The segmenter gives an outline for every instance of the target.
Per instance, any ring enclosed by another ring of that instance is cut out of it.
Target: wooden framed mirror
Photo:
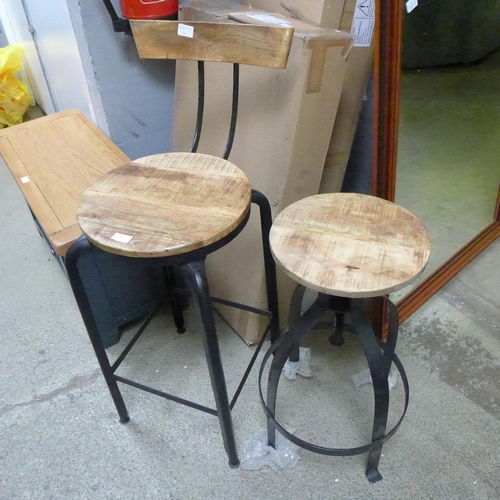
[[[493,63],[489,53],[474,64],[438,64],[434,61],[431,68],[416,68],[402,71],[402,57],[403,31],[408,25],[407,20],[410,15],[404,12],[406,1],[377,0],[375,79],[374,168],[373,194],[398,203],[413,211],[428,226],[433,238],[433,231],[445,233],[453,227],[431,229],[432,222],[428,220],[397,194],[401,189],[398,176],[406,163],[412,163],[413,173],[407,177],[413,183],[405,192],[414,191],[418,194],[419,184],[419,168],[423,167],[418,153],[424,151],[422,162],[428,161],[437,144],[414,149],[411,161],[405,155],[409,141],[405,137],[408,114],[412,119],[423,110],[431,113],[436,107],[429,87],[420,84],[424,79],[434,79],[434,86],[444,73],[446,78],[459,71],[459,78],[472,78],[471,73],[487,66],[498,65],[497,74],[500,79],[500,50],[495,53]],[[500,144],[497,137],[495,152],[488,157],[489,165],[488,196],[492,199],[484,200],[488,207],[486,220],[473,229],[465,216],[471,206],[477,202],[472,198],[460,200],[461,208],[455,220],[469,225],[463,234],[472,233],[456,248],[450,248],[448,257],[444,250],[438,246],[433,251],[446,256],[439,262],[435,262],[425,277],[412,289],[397,301],[400,320],[404,321],[500,235]],[[457,135],[457,139],[469,150],[463,156],[464,162],[471,161],[468,152],[483,151],[483,144],[470,137]],[[430,130],[420,136],[418,126],[411,129],[413,143],[419,143],[431,135],[433,140],[444,127],[440,119],[431,119],[440,130],[434,133]],[[425,104],[414,100],[409,113],[404,101],[412,84],[419,85],[419,96],[425,98]],[[436,193],[445,194],[450,188],[447,182],[437,189],[429,189],[432,177],[426,180],[427,189],[421,192],[421,197],[428,193],[436,199]],[[461,104],[477,111],[478,104],[471,104],[459,91],[451,103]],[[443,88],[453,91],[469,88],[467,82],[459,85],[451,83],[442,86],[439,99],[443,99]],[[499,116],[497,123],[500,128],[500,109],[490,109],[499,99],[494,99],[487,111]],[[475,132],[473,123],[472,128],[465,127],[460,133],[467,135],[467,130]],[[482,139],[487,133],[476,124]],[[440,2],[425,2],[422,6],[434,4],[435,9]],[[463,123],[468,123],[467,115],[463,113]],[[434,26],[439,29],[439,20],[435,19]],[[483,81],[488,76],[484,72],[480,74]],[[457,178],[462,171],[459,167],[455,173]],[[424,196],[422,204],[430,204],[430,199],[426,201]],[[476,176],[482,175],[480,170],[474,170]],[[436,234],[433,239],[439,240],[442,235]],[[398,155],[398,139],[402,145]],[[494,130],[490,130],[490,138],[494,136]],[[470,169],[477,169],[471,162]],[[447,130],[447,138],[453,134]],[[468,191],[472,192],[471,186],[467,186]]]

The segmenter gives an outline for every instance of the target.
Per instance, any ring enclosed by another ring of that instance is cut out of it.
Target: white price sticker
[[[29,177],[25,176],[20,179],[22,183],[28,183],[30,181]]]
[[[115,233],[112,237],[111,235],[111,239],[122,243],[128,243],[132,238],[132,236],[126,235],[119,233]]]
[[[370,47],[375,24],[375,0],[356,0],[356,6],[350,35],[354,38],[354,47]]]
[[[180,23],[178,25],[178,29],[177,34],[180,36],[184,37],[193,38],[194,34],[194,27]]]
[[[408,0],[406,3],[406,7],[407,13],[411,13],[418,5],[418,0]]]

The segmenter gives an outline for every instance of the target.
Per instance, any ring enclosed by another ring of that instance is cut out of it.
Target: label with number
[[[179,36],[187,37],[189,38],[193,38],[194,34],[194,27],[180,23],[178,25],[178,30],[177,32]]]

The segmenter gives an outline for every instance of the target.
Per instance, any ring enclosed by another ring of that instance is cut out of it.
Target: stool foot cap
[[[186,330],[183,326],[183,328],[177,328],[177,332],[178,334],[182,334],[186,332]]]
[[[340,337],[333,335],[331,335],[328,340],[329,340],[329,343],[334,346],[342,346],[344,343],[345,342],[343,337],[338,338]]]
[[[229,461],[229,464],[230,468],[236,469],[237,468],[241,465],[240,464],[239,458],[236,463],[231,463],[231,461]]]
[[[377,482],[382,480],[383,478],[379,472],[378,469],[374,469],[370,470],[367,470],[366,475],[367,478],[371,485]]]
[[[130,419],[131,418],[127,415],[126,417],[121,417],[119,421],[120,421],[120,423],[124,425],[125,424],[129,423]]]

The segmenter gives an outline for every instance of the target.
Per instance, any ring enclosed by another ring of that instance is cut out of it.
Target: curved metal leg
[[[260,210],[260,216],[264,259],[266,283],[268,309],[272,314],[270,326],[270,334],[271,342],[274,343],[279,337],[279,314],[276,271],[276,266],[270,250],[269,235],[272,224],[271,208],[268,200],[263,194],[256,190],[252,190],[251,202],[257,204]]]
[[[374,384],[375,398],[375,410],[372,442],[365,445],[349,448],[327,448],[306,441],[291,433],[276,420],[276,397],[280,374],[285,360],[290,351],[321,316],[319,309],[315,319],[313,314],[308,318],[311,309],[305,313],[290,329],[288,333],[282,336],[266,353],[262,362],[258,377],[259,394],[264,411],[268,421],[268,437],[270,446],[275,444],[275,429],[290,441],[303,448],[316,453],[333,456],[351,456],[369,452],[368,464],[366,474],[370,482],[376,482],[382,478],[378,470],[378,465],[383,444],[395,434],[404,419],[409,404],[409,387],[406,374],[401,362],[394,352],[396,343],[399,324],[396,307],[389,301],[390,317],[388,342],[379,343],[366,317],[365,304],[365,299],[356,299],[352,305],[353,319],[362,343],[363,348],[369,364]],[[394,363],[401,377],[405,394],[404,408],[398,421],[389,432],[385,433],[389,401],[389,394],[387,379],[392,362]],[[265,400],[262,389],[262,380],[266,364],[271,358],[273,360],[269,376],[267,401]],[[320,294],[319,299],[323,299],[324,295]],[[316,307],[318,300],[312,307]]]
[[[399,315],[396,307],[389,299],[385,299],[388,305],[389,311],[389,325],[387,338],[384,345],[384,365],[388,374],[389,374],[394,354],[398,336],[399,324]]]
[[[85,291],[78,267],[78,260],[86,253],[92,252],[89,242],[82,236],[73,243],[66,254],[65,263],[70,283],[72,289],[89,337],[107,385],[120,418],[120,423],[127,423],[130,419],[111,367],[100,335],[98,331],[97,327],[87,295]]]
[[[275,417],[277,390],[280,377],[284,366],[292,350],[300,345],[300,341],[328,309],[328,299],[324,296],[320,295],[314,304],[295,323],[290,326],[290,330],[277,342],[271,348],[266,355],[263,361],[264,365],[271,353],[275,353],[271,366],[268,380],[266,405],[273,417]],[[267,429],[268,427],[268,444],[275,448],[275,428],[272,421],[268,418]]]
[[[275,416],[277,391],[280,377],[284,366],[291,352],[296,345],[298,350],[298,340],[295,345],[294,340],[286,334],[287,339],[283,344],[280,349],[276,352],[272,362],[268,378],[267,395],[266,403],[273,416]],[[276,442],[276,432],[271,420],[267,419],[268,441],[268,445],[275,448]]]
[[[174,320],[177,330],[178,334],[186,333],[185,324],[183,312],[178,293],[175,290],[176,284],[175,275],[173,271],[172,267],[164,267],[163,269],[166,285],[166,291],[167,295],[171,308]]]
[[[229,459],[229,466],[238,468],[239,462],[236,447],[224,374],[220,353],[209,290],[205,272],[204,261],[196,261],[179,266],[197,301],[203,323],[203,339],[205,354],[207,362],[219,420],[225,448]]]
[[[367,319],[366,310],[366,299],[352,299],[352,319],[360,340],[368,362],[373,384],[375,401],[374,422],[372,436],[372,443],[378,440],[385,436],[389,406],[389,393],[388,378],[390,367],[394,353],[395,339],[385,346],[383,355],[373,329]],[[383,479],[378,470],[378,466],[382,450],[383,441],[380,441],[369,453],[366,475],[369,481],[373,483]]]

